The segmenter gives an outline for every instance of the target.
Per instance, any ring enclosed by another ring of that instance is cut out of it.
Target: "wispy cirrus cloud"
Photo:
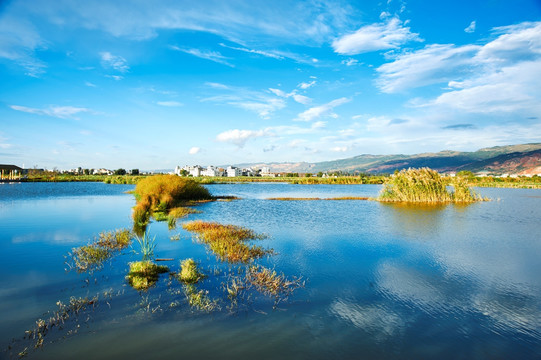
[[[14,110],[33,114],[45,116],[49,116],[64,119],[71,119],[80,120],[75,115],[82,113],[89,113],[94,112],[87,108],[80,107],[66,106],[51,106],[45,109],[32,108],[23,106],[15,105],[9,105]]]
[[[384,22],[363,26],[354,33],[345,35],[333,41],[332,46],[336,53],[344,55],[354,55],[369,52],[383,50],[396,49],[407,42],[414,41],[423,41],[417,33],[413,33],[400,19],[394,17]]]
[[[337,115],[331,111],[335,108],[352,100],[343,96],[342,98],[336,99],[328,103],[321,105],[313,107],[299,114],[295,120],[300,121],[306,121],[306,122],[314,120],[323,116],[337,117]]]
[[[158,101],[157,104],[158,105],[166,107],[179,107],[183,106],[183,104],[177,101]]]
[[[187,49],[178,47],[179,46],[170,46],[170,49],[186,53],[200,58],[221,64],[231,67],[235,66],[227,61],[230,58],[224,57],[221,53],[216,51],[202,50],[194,48]]]
[[[276,111],[284,108],[286,104],[283,98],[272,96],[265,92],[251,90],[244,88],[228,86],[216,83],[205,83],[208,87],[214,90],[220,90],[224,93],[202,99],[203,102],[211,102],[225,104],[233,106],[257,113],[262,119],[267,119]]]
[[[41,36],[31,21],[13,14],[2,14],[0,21],[0,57],[12,61],[26,70],[26,75],[33,77],[37,77],[44,73],[47,66],[44,62],[38,59],[36,55],[36,50],[43,50],[47,48],[47,43]]]
[[[102,65],[104,68],[111,69],[118,71],[122,73],[128,72],[130,68],[125,58],[121,56],[111,54],[110,52],[101,52],[100,55]]]
[[[250,49],[243,47],[236,47],[227,45],[223,43],[218,44],[225,48],[226,48],[247,53],[255,54],[260,55],[266,57],[273,58],[279,60],[283,60],[285,57],[273,51],[264,51],[260,50]]]

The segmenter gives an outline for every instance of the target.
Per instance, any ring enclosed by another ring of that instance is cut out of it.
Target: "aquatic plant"
[[[249,245],[245,243],[249,240],[264,239],[264,235],[257,234],[251,230],[239,226],[231,225],[225,225],[214,222],[193,221],[193,222],[183,224],[183,228],[188,231],[197,233],[201,241],[209,246],[210,250],[214,252],[221,260],[233,263],[237,262],[241,262],[245,263],[268,254],[272,253],[272,250],[267,250],[255,245]]]
[[[155,239],[155,235],[152,239],[149,234],[148,230],[144,232],[142,236],[137,235],[136,234],[135,239],[139,245],[140,249],[139,255],[140,253],[142,256],[142,260],[151,260],[154,256],[154,250],[156,246]]]
[[[312,197],[314,198],[308,197],[275,197],[267,198],[266,200],[290,201],[301,201],[322,200],[369,200],[369,198],[367,197],[360,197],[349,196],[345,197],[338,197],[324,198]]]
[[[132,235],[131,230],[123,229],[113,231],[100,233],[96,239],[92,243],[72,249],[71,253],[67,255],[71,259],[65,263],[71,268],[75,268],[79,272],[93,271],[99,269],[103,266],[104,261],[111,257],[115,251],[121,250],[125,248],[131,243]]]
[[[170,208],[168,215],[175,218],[181,218],[185,217],[190,214],[199,213],[201,212],[192,208],[184,207],[176,207],[171,209]]]
[[[246,274],[247,282],[256,288],[256,290],[266,295],[285,297],[294,291],[297,288],[303,285],[300,278],[287,279],[284,274],[279,274],[274,270],[261,266],[250,266]]]
[[[36,341],[34,348],[42,347],[44,343],[44,338],[53,327],[63,325],[72,315],[77,315],[84,310],[90,305],[94,306],[98,300],[97,296],[90,299],[85,297],[85,298],[80,297],[80,298],[71,297],[68,304],[65,304],[60,301],[57,302],[58,310],[53,313],[52,316],[45,320],[41,319],[37,319],[35,328],[25,331],[25,337]]]
[[[168,266],[158,265],[149,260],[142,260],[144,261],[133,262],[129,264],[130,270],[126,277],[130,286],[137,290],[146,290],[155,284],[159,278],[159,274],[169,272]]]
[[[195,284],[206,276],[198,270],[196,262],[190,258],[181,262],[181,270],[179,274],[178,273],[178,278],[183,282],[187,284]]]
[[[393,175],[385,184],[377,200],[384,202],[434,203],[463,202],[470,202],[479,201],[480,199],[473,191],[469,190],[464,182],[457,181],[454,185],[455,191],[454,193],[447,190],[448,183],[435,171],[428,168],[413,169],[411,168],[406,170],[405,169]]]
[[[185,292],[188,302],[190,306],[199,310],[209,312],[219,308],[217,301],[210,299],[208,295],[208,291],[204,290],[198,290],[193,284],[189,284],[185,286]]]
[[[130,230],[126,229],[118,229],[118,230],[100,233],[97,240],[96,244],[102,247],[107,248],[113,250],[120,250],[127,247],[131,242],[133,234]]]

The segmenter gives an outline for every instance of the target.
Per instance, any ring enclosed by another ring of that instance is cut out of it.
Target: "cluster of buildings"
[[[260,169],[248,168],[240,168],[232,166],[228,166],[227,168],[220,168],[213,166],[209,166],[205,168],[198,165],[192,166],[187,166],[187,165],[183,167],[176,166],[174,174],[181,176],[188,176],[199,177],[203,176],[214,177],[229,177],[252,176],[263,176],[274,177],[277,175],[270,172],[270,168],[264,167]]]

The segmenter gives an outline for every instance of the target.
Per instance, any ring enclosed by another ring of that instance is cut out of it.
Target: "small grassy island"
[[[428,168],[410,169],[399,172],[390,177],[384,186],[377,200],[383,202],[427,203],[469,203],[486,200],[469,188],[467,182],[460,177],[455,178],[451,183],[442,178],[437,171]],[[446,188],[449,184],[453,187],[455,191],[450,191]]]
[[[134,226],[144,228],[148,223],[151,215],[158,221],[162,221],[166,220],[170,223],[174,223],[176,218],[185,216],[197,210],[185,207],[199,201],[209,201],[214,199],[206,188],[192,179],[171,175],[156,175],[144,178],[138,182],[134,191],[137,203],[134,209],[133,214]]]

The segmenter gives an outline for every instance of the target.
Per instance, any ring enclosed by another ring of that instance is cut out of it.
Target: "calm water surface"
[[[380,188],[372,185],[345,185],[236,184],[207,186],[214,195],[236,195],[242,200],[199,205],[200,214],[192,214],[185,221],[200,219],[241,225],[270,236],[258,244],[276,250],[276,255],[257,262],[290,276],[301,276],[307,283],[274,309],[274,299],[255,294],[240,300],[236,307],[230,307],[222,284],[231,268],[219,261],[180,227],[169,231],[165,223],[151,223],[150,232],[157,237],[156,256],[176,259],[166,264],[176,272],[182,259],[193,257],[209,276],[201,285],[222,307],[208,314],[189,308],[180,283],[164,274],[151,290],[140,293],[127,286],[125,279],[129,262],[140,258],[131,248],[107,262],[102,270],[89,274],[66,271],[65,258],[72,248],[86,244],[102,231],[131,227],[131,208],[135,203],[132,195],[124,193],[134,186],[93,183],[0,184],[0,269],[2,276],[0,291],[0,357],[9,358],[9,345],[15,355],[27,346],[30,358],[102,358],[106,359],[159,358],[279,358],[324,359],[333,358],[444,359],[541,358],[541,190],[479,189],[480,193],[494,201],[462,206],[425,207],[389,205],[371,201],[269,201],[268,197],[307,197],[376,196]],[[43,349],[33,350],[33,343],[23,339],[25,330],[34,328],[36,319],[49,317],[59,300],[65,303],[72,297],[90,297],[100,295],[96,307],[68,320],[64,326],[47,334]],[[176,234],[181,240],[169,239]]]

